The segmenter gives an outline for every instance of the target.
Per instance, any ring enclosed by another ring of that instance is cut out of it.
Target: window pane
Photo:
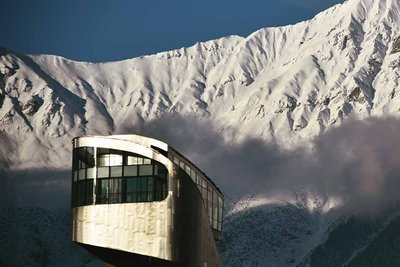
[[[218,203],[218,195],[216,191],[213,191],[213,203],[219,204]]]
[[[92,147],[87,147],[87,167],[91,167],[95,166],[94,153],[94,148]]]
[[[206,201],[207,197],[207,190],[204,188],[203,187],[201,192],[203,199],[205,199]]]
[[[78,179],[78,171],[74,171],[73,174],[74,178],[73,179],[75,183]]]
[[[110,166],[122,166],[123,158],[123,156],[118,154],[110,154]]]
[[[216,219],[218,218],[218,208],[214,203],[213,205],[213,218]]]
[[[105,193],[107,194],[109,190],[108,184],[108,180],[110,179],[101,179],[99,180],[100,182],[100,193]]]
[[[85,185],[86,187],[85,181],[79,181],[78,184],[78,205],[84,205],[85,203],[86,198],[85,194],[86,196],[86,192]]]
[[[126,191],[129,192],[136,192],[137,190],[137,182],[138,178],[127,178],[126,181]]]
[[[95,178],[96,172],[96,168],[88,168],[87,171],[87,177],[88,179],[92,179]]]
[[[102,178],[109,177],[109,167],[98,167],[98,171],[97,176],[98,178]]]
[[[139,176],[146,176],[153,175],[153,165],[143,165],[139,166]]]
[[[127,193],[126,197],[126,201],[129,202],[137,202],[138,200],[138,193],[134,192],[136,193]]]
[[[185,165],[185,171],[190,177],[190,167],[187,165]]]
[[[143,192],[147,192],[147,177],[142,177],[137,179],[141,180],[140,181],[140,191]]]
[[[167,174],[168,172],[165,166],[161,164],[157,164],[157,170],[156,174],[160,177],[165,179],[167,178]]]
[[[179,165],[183,170],[185,167],[185,163],[182,161],[181,160]]]
[[[110,179],[109,184],[109,203],[119,203],[121,202],[122,184],[122,179]]]
[[[122,167],[111,167],[111,170],[110,177],[121,177],[122,175]]]
[[[196,183],[196,172],[193,170],[191,170],[191,175],[190,175],[192,180],[194,180],[192,181]]]
[[[175,164],[179,165],[179,158],[176,157],[175,156],[173,160]]]
[[[212,191],[208,191],[208,199],[211,203],[212,201]]]
[[[217,220],[213,220],[213,228],[216,229],[218,228],[218,224]]]
[[[222,207],[218,207],[218,218],[217,216],[218,221],[222,221],[222,216],[223,212],[221,211],[223,211]]]
[[[218,202],[219,206],[223,206],[223,202],[221,197],[218,197]]]
[[[154,190],[154,178],[152,177],[148,177],[147,182],[147,191],[149,192],[153,192]]]
[[[134,156],[127,156],[127,164],[125,165],[137,165],[138,163],[138,158]]]
[[[80,171],[79,169],[79,173],[78,176],[79,174],[78,179],[80,180],[84,180],[85,178],[86,169],[81,169]]]
[[[86,204],[92,204],[93,200],[93,181],[92,179],[90,180],[85,181],[87,182],[86,191]]]
[[[137,166],[125,166],[124,169],[124,176],[137,176]]]
[[[84,161],[80,159],[78,162],[79,162],[79,169],[86,168],[86,166],[85,161]]]
[[[97,193],[97,197],[96,202],[101,204],[102,203],[108,203],[108,179],[100,179],[98,180]]]
[[[108,166],[110,165],[109,158],[110,160],[110,155],[108,154],[103,154],[98,156],[98,160],[97,162],[98,166]]]
[[[78,168],[85,168],[86,166],[85,161],[86,163],[86,149],[85,147],[81,147],[79,148],[78,149],[78,161],[79,159],[78,164],[79,164]]]
[[[147,158],[144,158],[143,160],[143,164],[151,164],[151,160]]]

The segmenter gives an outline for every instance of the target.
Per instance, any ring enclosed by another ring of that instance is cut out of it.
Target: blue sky
[[[24,53],[61,55],[67,58],[82,61],[101,62],[119,60],[140,56],[192,45],[198,41],[204,41],[230,35],[246,36],[262,27],[278,26],[291,24],[311,18],[317,13],[344,0],[212,0],[149,0],[145,1],[123,0],[70,0],[66,1],[56,0],[19,0],[13,1],[9,0],[2,3],[2,13],[0,17],[0,45],[16,52]]]

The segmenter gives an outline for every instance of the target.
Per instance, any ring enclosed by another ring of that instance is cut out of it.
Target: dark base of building
[[[133,267],[137,266],[160,267],[182,267],[177,263],[176,263],[151,257],[138,254],[130,253],[118,250],[111,249],[94,246],[76,243],[85,249],[98,258],[105,262],[107,267]]]

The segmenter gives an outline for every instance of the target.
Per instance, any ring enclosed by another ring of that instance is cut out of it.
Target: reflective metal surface
[[[168,145],[158,140],[134,135],[120,135],[116,136],[97,136],[74,138],[73,143],[74,148],[87,147],[115,149],[140,155],[158,162],[165,166],[168,171],[168,193],[166,198],[161,201],[128,203],[100,204],[78,206],[72,209],[72,240],[82,245],[90,251],[98,251],[103,248],[110,252],[111,257],[102,259],[110,263],[119,264],[115,258],[117,251],[127,252],[128,255],[142,255],[149,258],[143,266],[173,266],[198,267],[211,266],[215,267],[222,266],[219,256],[208,214],[201,194],[196,185],[185,171],[168,159]],[[166,260],[162,263],[154,263],[156,259]],[[94,176],[94,185],[96,186],[96,180],[101,179]],[[93,188],[93,196],[97,193]],[[100,256],[104,255],[103,251]]]

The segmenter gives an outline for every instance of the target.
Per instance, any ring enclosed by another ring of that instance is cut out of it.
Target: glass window
[[[94,149],[93,147],[88,147],[86,148],[87,154],[87,166],[89,167],[93,167],[95,166]]]
[[[77,183],[78,199],[78,204],[81,205],[85,205],[86,199],[86,185],[85,181],[80,181]]]
[[[185,171],[190,177],[190,167],[187,165],[185,165]]]
[[[167,178],[167,174],[168,172],[165,166],[161,164],[157,164],[156,167],[157,165],[157,172],[155,172],[158,176],[165,179]]]
[[[92,204],[93,202],[93,180],[91,179],[86,181],[86,204]]]
[[[109,177],[109,167],[98,167],[98,171],[97,176],[98,178],[102,178]]]
[[[213,203],[213,218],[216,219],[218,218],[218,208],[215,203],[214,205]]]
[[[132,156],[127,156],[127,164],[125,165],[138,165],[138,157]]]
[[[98,160],[97,162],[98,166],[110,166],[110,155],[108,154],[100,154],[102,155],[98,155]]]
[[[139,166],[139,176],[144,176],[153,175],[153,165],[143,165]]]
[[[110,179],[99,179],[98,182],[98,186],[97,198],[96,202],[100,204],[104,203],[108,203],[108,191],[109,193],[108,180]]]
[[[140,182],[140,190],[141,192],[145,192],[149,191],[147,189],[147,177],[140,177],[142,178],[138,178]]]
[[[179,165],[184,171],[185,167],[185,163],[182,161],[181,160]]]
[[[213,225],[211,226],[215,229],[219,228],[218,227],[218,221],[217,220],[213,220]]]
[[[137,176],[137,166],[125,166],[124,169],[124,176]]]
[[[216,191],[213,191],[213,203],[218,204],[218,195]]]
[[[87,171],[87,177],[88,179],[92,179],[95,178],[96,172],[96,168],[88,168]]]
[[[204,178],[203,180],[202,178],[201,183],[203,188],[207,188],[207,183]]]
[[[147,182],[147,191],[148,189],[147,196],[147,201],[152,201],[154,200],[153,196],[154,188],[154,178],[152,177],[148,177]]]
[[[83,180],[87,177],[85,177],[86,169],[81,169],[79,171],[78,178],[79,180]]]
[[[196,173],[192,168],[191,172],[191,176],[190,174],[192,180],[196,183],[197,180],[195,179],[197,179],[196,174]]]
[[[137,190],[137,182],[138,178],[127,178],[126,181],[126,188],[127,192],[136,192]]]
[[[85,165],[86,159],[86,149],[85,147],[81,147],[77,149],[78,163],[79,166],[78,167],[79,169],[84,168],[86,167],[86,163]]]
[[[110,164],[108,165],[113,166],[122,166],[123,158],[123,156],[118,154],[110,154]]]
[[[201,192],[203,199],[207,199],[207,189],[203,188],[202,188]]]
[[[122,167],[120,166],[118,167],[111,167],[110,177],[121,177],[122,175]]]
[[[179,165],[179,158],[176,157],[175,156],[173,160],[175,164]]]
[[[222,221],[223,209],[222,207],[218,207],[218,218],[217,216],[218,220],[218,221]]]
[[[120,151],[100,148],[86,147],[73,150],[73,166],[72,205],[76,206],[92,204],[120,203],[129,202],[142,202],[163,200],[168,195],[167,184],[168,170],[164,165],[143,157],[130,153],[130,154]],[[97,177],[96,188],[94,188],[94,179]],[[95,203],[94,201],[94,189],[96,193]],[[94,163],[97,163],[97,167],[93,167]],[[193,171],[186,166],[186,170]]]
[[[122,179],[120,178],[116,178],[118,179],[110,179],[109,182],[109,203],[119,203],[121,202],[122,184]]]

